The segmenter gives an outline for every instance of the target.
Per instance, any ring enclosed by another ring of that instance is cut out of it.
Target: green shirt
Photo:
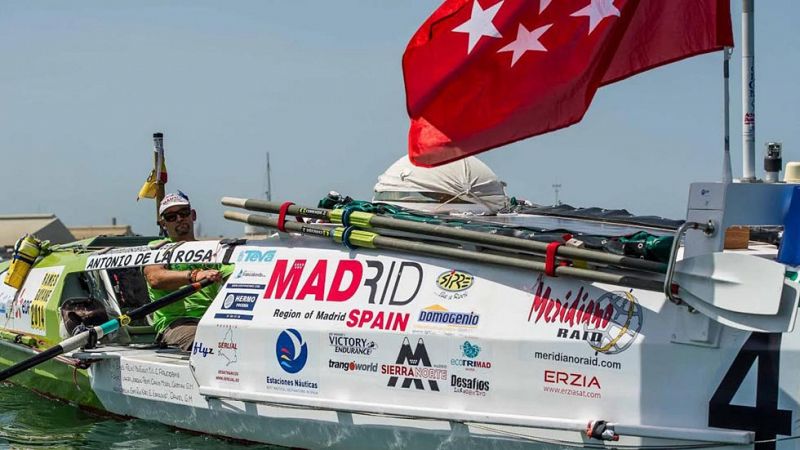
[[[220,289],[222,283],[215,283],[194,293],[179,301],[159,309],[153,312],[154,326],[157,332],[161,333],[176,319],[189,317],[198,319],[202,316],[213,301]],[[186,271],[197,269],[214,269],[219,270],[225,279],[234,271],[234,265],[212,264],[188,264],[180,263],[167,265],[167,270]],[[154,288],[148,284],[148,294],[152,302],[174,291]],[[158,240],[150,243],[151,245],[162,241]],[[173,242],[170,238],[165,241]]]

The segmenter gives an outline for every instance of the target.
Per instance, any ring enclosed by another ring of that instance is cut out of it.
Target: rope
[[[352,251],[356,251],[356,247],[352,244],[350,240],[350,236],[355,229],[355,227],[351,226],[347,226],[342,233],[342,237],[341,237],[343,245]]]

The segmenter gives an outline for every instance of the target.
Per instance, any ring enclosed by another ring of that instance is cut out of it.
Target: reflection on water
[[[0,449],[110,449],[165,449],[217,449],[221,447],[230,448],[267,449],[276,447],[254,444],[248,445],[177,430],[160,424],[135,419],[125,420],[98,416],[87,413],[65,403],[47,399],[25,389],[6,383],[0,383]]]

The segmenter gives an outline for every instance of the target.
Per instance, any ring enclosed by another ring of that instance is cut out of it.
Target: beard
[[[176,237],[182,238],[191,237],[193,233],[193,227],[191,222],[183,222],[176,225],[174,229],[175,238]]]

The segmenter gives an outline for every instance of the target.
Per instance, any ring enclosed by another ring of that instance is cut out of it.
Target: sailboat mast
[[[270,201],[272,200],[271,189],[271,174],[270,159],[270,155],[268,151],[266,154],[266,169],[265,180],[266,184],[265,195],[267,200]]]
[[[755,79],[754,56],[754,0],[743,0],[742,23],[742,89],[743,131],[742,137],[743,167],[742,181],[749,182],[756,182],[755,169]]]
[[[723,51],[724,53],[723,71],[724,83],[723,90],[724,88],[724,145],[723,166],[722,183],[730,183],[733,181],[730,151],[730,66],[730,62],[732,51],[732,47],[725,47]]]

